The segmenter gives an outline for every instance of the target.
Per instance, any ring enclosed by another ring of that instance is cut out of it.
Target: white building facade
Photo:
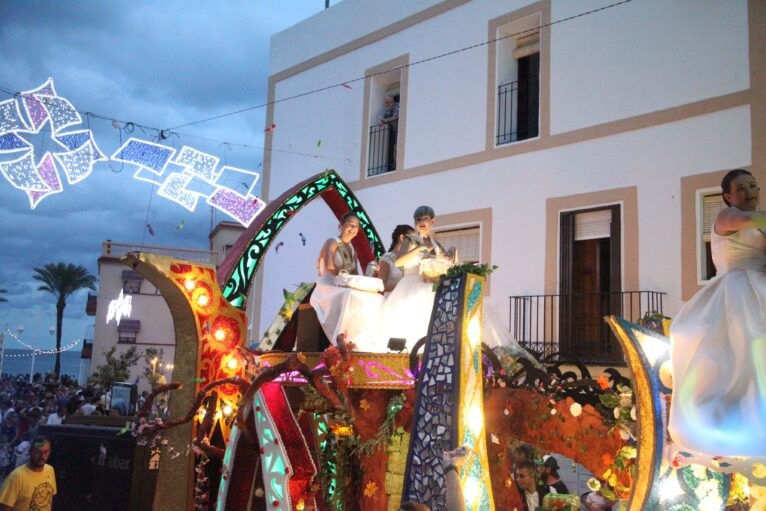
[[[262,195],[269,202],[299,181],[333,167],[355,192],[387,245],[396,224],[411,223],[413,210],[423,203],[435,208],[437,230],[472,254],[469,258],[500,266],[490,279],[486,300],[510,324],[515,336],[544,351],[560,349],[578,355],[603,347],[601,316],[610,312],[629,317],[660,309],[671,317],[714,274],[705,251],[710,219],[720,204],[717,185],[728,168],[748,168],[763,182],[766,178],[766,40],[758,33],[766,24],[766,7],[757,0],[635,0],[608,8],[612,2],[555,0],[527,1],[402,1],[346,0],[272,37],[267,124],[278,126],[267,133]],[[281,290],[315,278],[316,259],[324,239],[337,234],[336,220],[319,200],[297,215],[280,234],[281,251],[267,254],[249,310],[254,333],[266,329],[282,302]],[[378,121],[386,94],[398,100],[400,110],[396,136]],[[305,96],[301,94],[335,84],[344,84]],[[578,348],[579,337],[591,339]]]
[[[130,252],[139,251],[171,256],[188,261],[214,265],[223,258],[236,239],[244,230],[241,225],[228,222],[220,222],[209,235],[209,250],[202,250],[157,246],[143,246],[105,241],[102,245],[102,252],[99,261],[99,284],[95,307],[90,302],[89,310],[95,317],[91,348],[90,375],[106,362],[105,355],[112,347],[116,347],[115,358],[132,347],[136,347],[141,357],[130,371],[129,383],[138,383],[139,391],[150,390],[149,380],[144,376],[147,368],[163,375],[171,382],[175,349],[175,332],[172,316],[164,298],[153,285],[130,267],[120,262],[120,258]],[[145,361],[144,355],[148,348],[162,355]]]

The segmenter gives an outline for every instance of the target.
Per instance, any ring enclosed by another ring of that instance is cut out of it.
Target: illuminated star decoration
[[[108,306],[106,321],[108,323],[115,319],[117,325],[119,326],[121,319],[130,317],[132,310],[132,295],[124,295],[123,291],[121,290],[118,298],[111,301]]]
[[[180,150],[163,145],[130,137],[110,158],[114,161],[138,165],[137,171],[133,174],[134,179],[152,183],[158,186],[157,194],[180,205],[190,211],[194,211],[202,198],[208,204],[226,213],[247,227],[267,204],[253,194],[260,175],[255,172],[226,165],[219,166],[220,158],[184,145]],[[238,190],[233,189],[230,184],[236,186]],[[183,223],[177,229],[183,228]]]
[[[44,198],[64,191],[59,171],[63,171],[68,184],[75,185],[90,175],[96,162],[107,160],[96,145],[91,131],[87,129],[70,129],[82,123],[82,118],[73,105],[65,98],[57,94],[53,80],[49,78],[45,83],[35,89],[23,92],[18,97],[0,102],[0,174],[15,188],[25,192],[33,210]],[[49,123],[50,137],[55,144],[52,151],[48,151],[38,158],[33,144],[23,138],[24,134],[30,135],[39,133]]]

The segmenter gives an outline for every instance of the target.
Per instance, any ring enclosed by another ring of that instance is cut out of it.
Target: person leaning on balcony
[[[393,96],[387,95],[384,100],[384,107],[379,116],[379,122],[380,126],[388,124],[395,128],[397,127],[399,116],[400,104],[394,100]]]
[[[352,242],[360,230],[360,219],[350,211],[341,218],[339,226],[340,236],[325,240],[317,262],[318,278],[310,299],[310,303],[316,312],[320,325],[331,343],[335,345],[339,335],[344,334],[346,342],[353,342],[359,351],[370,351],[378,339],[376,327],[378,315],[383,299],[382,295],[335,285],[336,278],[342,271],[354,275],[358,275],[356,254]]]
[[[766,212],[758,210],[759,189],[753,174],[741,168],[728,172],[721,185],[724,202],[728,206],[717,215],[711,235],[712,255],[718,274],[685,304],[671,326],[671,359],[673,374],[673,389],[669,423],[669,432],[675,445],[673,451],[695,451],[709,456],[750,457],[749,463],[766,463],[766,300]],[[710,457],[696,457],[693,462],[703,464]],[[713,469],[720,470],[717,463],[710,462]]]

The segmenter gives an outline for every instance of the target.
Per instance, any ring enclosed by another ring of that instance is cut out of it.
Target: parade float
[[[362,226],[353,243],[362,268],[383,253],[383,246],[368,215],[347,185],[331,170],[298,184],[264,207],[218,268],[147,253],[131,253],[122,260],[158,287],[173,315],[176,341],[174,383],[155,389],[153,396],[170,390],[170,418],[152,416],[151,398],[128,429],[162,451],[154,509],[281,510],[397,510],[401,502],[414,501],[445,510],[445,474],[441,453],[463,445],[471,449],[459,472],[466,510],[522,509],[513,481],[510,453],[519,442],[569,458],[597,476],[592,488],[621,509],[719,509],[751,499],[749,493],[766,484],[766,467],[742,458],[708,460],[721,470],[711,470],[696,464],[699,453],[674,452],[666,432],[667,408],[672,387],[667,336],[616,317],[605,318],[622,346],[630,378],[613,368],[596,375],[574,360],[552,359],[533,364],[482,344],[482,305],[487,267],[457,266],[439,280],[428,334],[411,353],[364,353],[343,344],[332,347],[317,325],[308,302],[314,284],[304,284],[285,294],[285,304],[256,346],[247,345],[245,307],[248,293],[264,257],[282,229],[307,204],[320,196],[338,218],[353,210]],[[565,499],[547,499],[546,505],[556,510],[574,507]],[[195,455],[181,455],[188,445]]]

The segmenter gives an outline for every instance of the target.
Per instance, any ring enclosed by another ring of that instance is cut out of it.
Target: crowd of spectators
[[[118,409],[108,410],[109,395],[100,388],[92,386],[82,386],[75,380],[65,375],[57,382],[52,376],[46,377],[35,375],[34,381],[30,383],[28,375],[2,375],[0,379],[0,483],[13,470],[27,462],[29,458],[30,441],[37,435],[38,429],[41,425],[61,425],[69,415],[110,415],[119,414]]]

